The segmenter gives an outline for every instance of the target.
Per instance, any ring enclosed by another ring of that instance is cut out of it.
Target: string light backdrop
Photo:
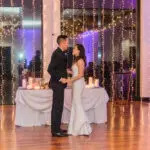
[[[2,66],[0,69],[1,74],[0,75],[1,82],[0,91],[0,104],[14,104],[14,100],[16,91],[18,87],[19,85],[20,87],[19,75],[25,64],[24,59],[27,59],[27,65],[29,65],[29,61],[31,61],[33,55],[35,55],[35,51],[31,51],[37,49],[41,50],[40,41],[42,44],[41,37],[41,23],[39,14],[41,14],[41,10],[37,8],[38,4],[40,4],[41,0],[37,1],[38,0],[27,1],[21,0],[19,1],[15,0],[3,1],[5,0],[0,0],[0,42],[1,50],[0,54]],[[37,10],[38,10],[38,18],[36,18],[36,14]],[[8,71],[11,71],[11,75],[9,75]],[[9,58],[11,62],[9,66]],[[35,40],[34,45],[33,43],[33,39]],[[34,30],[36,32],[31,32]],[[34,15],[34,11],[35,13],[35,18]],[[9,52],[11,52],[11,56],[10,54]]]
[[[120,87],[116,90],[115,76],[117,72],[124,73],[124,61],[129,60],[129,50],[125,51],[124,45],[122,43],[127,40],[131,40],[131,35],[135,35],[135,26],[134,22],[136,18],[135,17],[135,0],[130,1],[120,0],[122,1],[114,0],[109,1],[103,0],[99,4],[97,0],[88,1],[86,0],[79,0],[81,1],[73,0],[70,1],[63,1],[62,16],[64,24],[63,32],[67,34],[71,38],[75,37],[77,43],[81,43],[85,46],[87,58],[88,62],[92,61],[95,65],[99,65],[100,79],[100,85],[106,88],[110,96],[110,100],[116,100],[116,93],[121,100],[125,99],[124,92],[127,88],[124,84],[124,75],[121,75],[119,82]],[[101,52],[101,56],[98,61],[96,60],[100,54],[98,54],[97,46],[99,42],[100,44]],[[101,20],[97,19],[98,17],[98,13],[99,9],[98,5],[102,6],[101,7]],[[97,76],[97,72],[93,64],[93,77]],[[126,23],[131,18],[131,14],[133,15],[132,19],[132,23]],[[97,40],[96,33],[100,34],[100,38],[101,39]],[[131,94],[130,87],[127,95],[133,95],[134,93]],[[131,42],[125,46],[130,48]],[[133,36],[133,43],[135,42],[135,38]],[[131,64],[127,64],[129,69]],[[131,25],[131,30],[129,29]],[[73,41],[74,44],[74,38]]]
[[[126,7],[128,3],[124,0],[119,1],[117,0],[111,0],[111,3],[105,0],[102,0],[100,4],[98,0],[87,1],[89,0],[73,0],[69,1],[61,0],[43,0],[43,66],[43,76],[46,82],[50,81],[49,80],[49,76],[47,72],[47,68],[50,61],[51,53],[55,50],[57,46],[56,39],[60,33],[68,35],[72,40],[71,47],[77,42],[81,43],[85,46],[87,53],[87,59],[89,63],[91,61],[100,67],[97,68],[102,68],[100,76],[102,77],[102,81],[99,85],[106,88],[112,100],[114,100],[116,92],[115,88],[115,84],[114,75],[116,72],[116,66],[115,61],[120,64],[119,72],[123,70],[124,63],[124,59],[130,57],[124,55],[124,49],[121,45],[123,40],[130,40],[130,44],[135,42],[135,5],[134,0],[130,1],[130,7]],[[39,26],[41,21],[37,22],[37,5],[38,0],[34,0],[30,1],[31,4],[30,11],[32,11],[32,19],[27,21],[25,19],[25,0],[20,0],[21,10],[20,16],[22,21],[22,26],[21,39],[21,48],[19,47],[20,51],[23,51],[23,55],[27,55],[25,54],[30,51],[26,49],[26,29],[25,25],[30,24],[30,30],[33,31],[30,37],[28,36],[31,40],[31,49],[30,55],[34,56],[36,48],[36,28],[38,24]],[[5,38],[10,34],[12,38],[11,45],[12,43],[12,50],[17,49],[15,46],[15,32],[17,32],[15,20],[16,16],[11,15],[11,22],[12,28],[7,32],[3,29],[0,30],[1,47],[4,45]],[[17,65],[13,58],[12,63],[13,65],[11,70],[13,75],[16,75],[16,71]],[[4,16],[3,19],[0,15],[1,26],[4,26],[3,20],[7,21],[7,17]],[[101,57],[98,58],[98,46],[100,42],[101,53]],[[131,89],[133,91],[129,92],[132,98],[134,87],[134,83],[132,80]],[[97,72],[93,64],[93,76],[97,78]],[[11,7],[15,7],[15,0],[10,0]],[[99,7],[101,7],[101,20],[98,19]],[[123,77],[121,81],[121,87],[123,91],[124,89]],[[0,6],[3,7],[4,0],[0,0]],[[5,86],[4,79],[2,82],[1,89]],[[12,91],[15,91],[15,85],[13,81]],[[15,57],[15,51],[12,51],[12,57]],[[134,67],[134,63],[132,59],[131,67]],[[121,99],[123,99],[123,93],[121,93]],[[100,34],[101,39],[97,38]],[[115,7],[119,5],[119,9]],[[62,11],[60,15],[60,7]],[[3,105],[6,102],[2,101]],[[35,65],[33,70],[35,72]]]

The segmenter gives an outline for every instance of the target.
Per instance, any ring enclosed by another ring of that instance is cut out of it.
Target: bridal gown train
[[[92,129],[89,122],[88,117],[87,118],[86,113],[83,107],[82,100],[82,94],[85,87],[85,83],[84,78],[80,78],[82,79],[76,80],[73,84],[73,94],[72,92],[73,96],[72,103],[71,114],[68,130],[68,134],[75,135],[73,136],[82,135],[87,135],[91,134],[92,130]],[[72,67],[73,73],[73,77],[77,76],[78,74],[78,68],[76,64],[75,63]]]

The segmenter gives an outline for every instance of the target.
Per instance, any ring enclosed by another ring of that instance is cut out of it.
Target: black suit
[[[53,91],[53,102],[52,106],[51,121],[51,132],[54,133],[60,132],[60,128],[62,115],[64,102],[64,90],[66,86],[66,84],[62,84],[59,80],[62,78],[67,78],[67,70],[66,72],[67,66],[67,57],[65,53],[59,48],[57,48],[53,53],[51,59],[51,61],[49,65],[48,70],[49,74],[51,75],[50,84],[49,84]]]

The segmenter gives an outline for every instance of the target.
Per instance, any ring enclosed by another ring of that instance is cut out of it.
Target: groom
[[[67,55],[64,53],[67,51],[68,47],[68,37],[65,35],[61,35],[57,37],[58,48],[53,52],[51,59],[51,61],[48,67],[48,72],[51,76],[50,83],[49,85],[51,89],[52,87],[53,93],[52,111],[51,114],[51,130],[52,136],[57,137],[64,137],[68,136],[66,130],[63,130],[59,127],[61,126],[61,121],[63,109],[64,103],[64,90],[67,85],[66,83],[67,75]]]

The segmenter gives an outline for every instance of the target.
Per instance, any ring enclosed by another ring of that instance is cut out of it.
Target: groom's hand
[[[59,81],[63,84],[66,84],[67,83],[67,79],[63,78],[62,77]]]
[[[65,81],[70,84],[71,82],[72,84],[72,82],[71,78],[69,78]]]

